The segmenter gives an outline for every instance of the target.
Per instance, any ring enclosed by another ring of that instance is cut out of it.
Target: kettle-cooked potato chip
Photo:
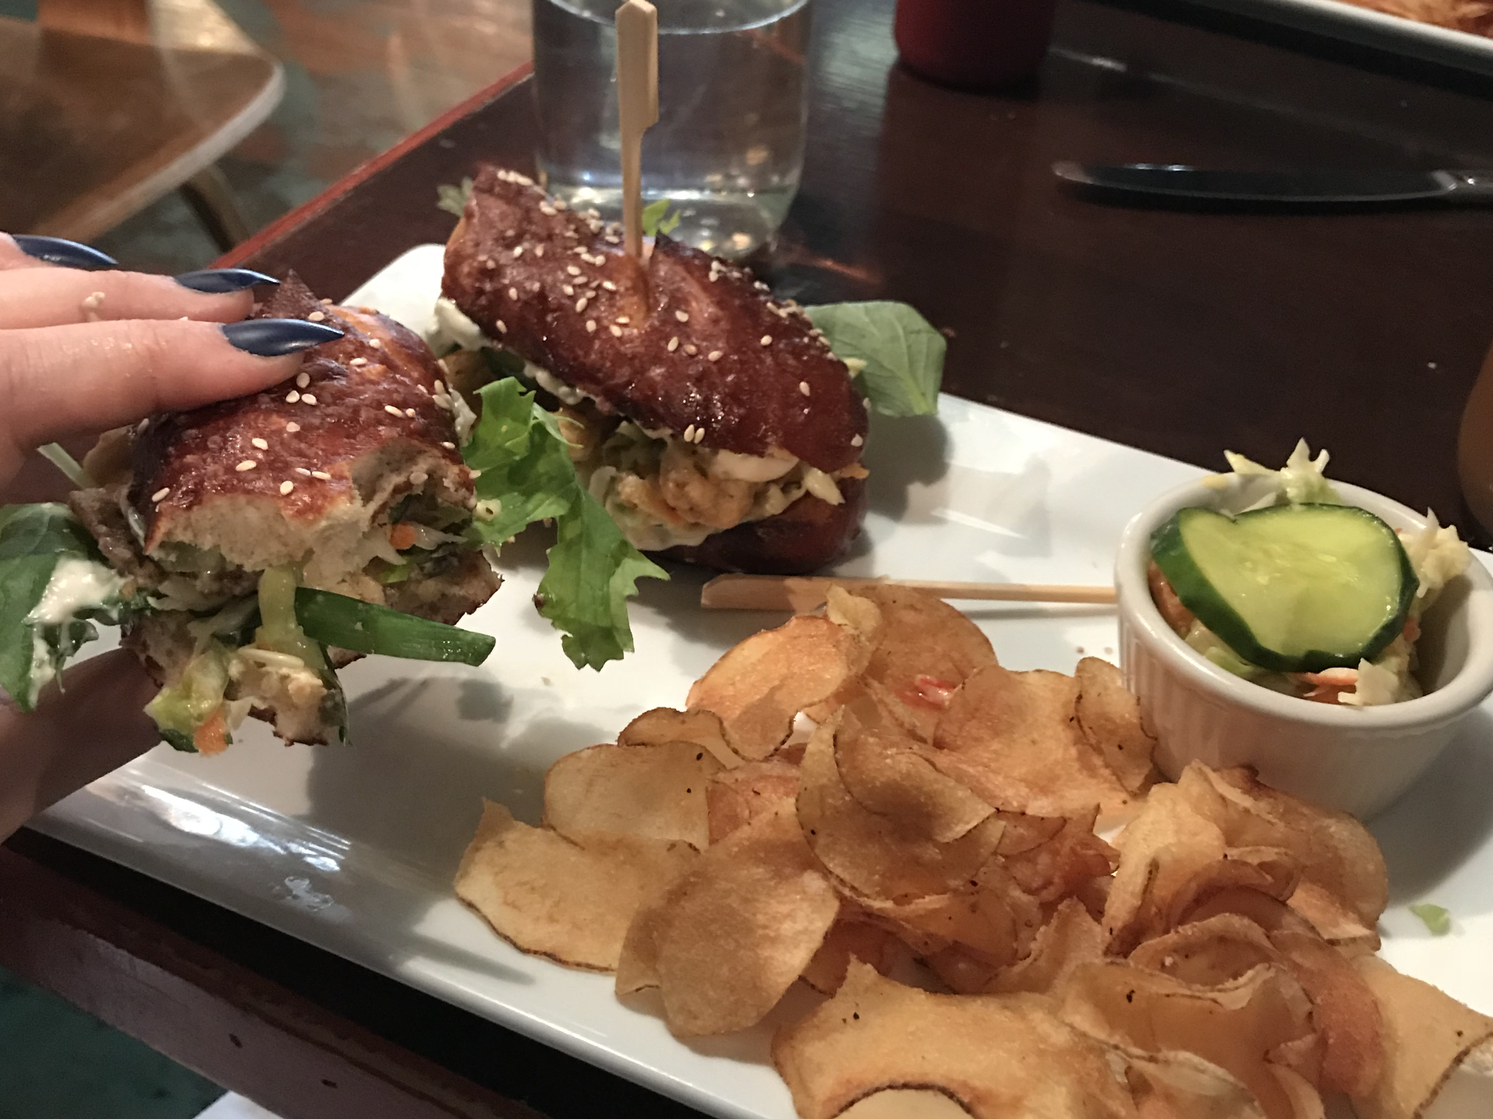
[[[1090,880],[1109,877],[1118,864],[1119,856],[1116,850],[1093,832],[1097,809],[1060,822],[1062,826],[1051,838],[1020,852],[1006,853],[1004,836],[1001,848],[1007,869],[1024,890],[1043,904],[1056,903],[1075,894]],[[1014,829],[1013,814],[1001,813],[1008,834]]]
[[[670,1030],[681,1036],[716,1034],[746,1028],[763,1019],[801,974],[823,942],[840,909],[840,901],[828,879],[821,874],[789,807],[752,821],[700,855],[692,871],[676,883],[653,929],[657,978]]]
[[[835,740],[841,720],[838,716],[817,729],[807,747],[800,770],[801,786],[796,800],[798,818],[810,847],[828,872],[854,894],[870,898],[891,900],[950,893],[975,876],[995,851],[1004,825],[993,815],[951,843],[941,843],[903,823],[867,810],[847,792],[835,761]]]
[[[764,759],[788,739],[796,714],[832,696],[863,669],[869,650],[864,636],[823,616],[797,616],[778,628],[753,635],[724,654],[690,690],[687,706],[691,712],[710,711],[721,719],[729,746],[749,761]]]
[[[1293,907],[1304,913],[1330,941],[1349,939],[1374,929],[1388,902],[1388,878],[1382,854],[1371,833],[1351,815],[1309,804],[1263,785],[1247,769],[1213,770],[1195,761],[1181,774],[1176,787],[1196,808],[1218,824],[1229,847],[1275,847],[1288,849],[1301,865],[1302,882],[1291,899]]]
[[[834,740],[834,756],[839,774],[847,793],[868,811],[896,821],[899,825],[943,844],[957,840],[992,815],[995,809],[963,784],[941,773],[918,752],[919,742],[877,720],[877,708],[868,700],[859,700],[844,708]]]
[[[1285,970],[1268,965],[1257,967],[1229,983],[1204,987],[1118,961],[1083,964],[1071,976],[1063,990],[1062,1015],[1067,1022],[1090,1035],[1124,1049],[1156,1054],[1186,1050],[1227,1071],[1250,1089],[1270,1119],[1308,1119],[1297,1111],[1293,1088],[1279,1074],[1285,1066],[1272,1063],[1269,1056],[1290,1043],[1313,1035],[1311,1005],[1298,983]]]
[[[703,710],[687,712],[666,708],[654,708],[638,716],[629,723],[618,736],[617,744],[622,746],[651,745],[684,741],[703,746],[726,768],[742,765],[742,759],[726,744],[725,733],[720,718],[712,712]]]
[[[843,915],[852,907],[846,906],[800,977],[821,994],[833,995],[843,982],[852,958],[870,964],[883,974],[887,974],[895,967],[909,960],[910,954],[905,944],[888,930],[854,916]]]
[[[708,839],[706,791],[709,778],[723,770],[720,762],[702,746],[689,742],[672,742],[653,745],[598,745],[563,756],[547,772],[544,787],[544,823],[566,837],[586,832],[613,832],[684,841],[699,849],[705,847]]]
[[[699,855],[688,843],[628,835],[592,833],[568,837],[516,821],[504,806],[485,800],[482,821],[456,872],[456,891],[461,900],[478,912],[500,936],[522,950],[578,968],[608,972],[616,967],[626,932],[636,910],[660,888],[685,870]]]
[[[1385,1029],[1385,1059],[1381,1075],[1367,1093],[1354,1099],[1354,1105],[1361,1119],[1421,1119],[1457,1066],[1467,1059],[1470,1053],[1493,1038],[1493,1019],[1475,1012],[1429,984],[1404,975],[1376,957],[1362,957],[1353,963],[1378,1002]]]
[[[1134,1119],[1129,1091],[1117,1080],[1100,1045],[1059,1021],[1049,1000],[1033,995],[940,995],[904,986],[881,976],[870,966],[855,960],[836,996],[804,1019],[779,1030],[772,1043],[773,1063],[788,1085],[801,1119],[833,1119],[855,1102],[889,1088],[930,1088],[946,1094],[977,1119],[1010,1119],[1014,1116],[1081,1116],[1085,1119]]]
[[[990,993],[1025,992],[1055,994],[1074,970],[1084,963],[1102,959],[1104,946],[1104,934],[1099,924],[1076,898],[1065,899],[1037,933],[1026,956],[1013,965],[998,972],[984,989]]]
[[[968,1119],[969,1113],[955,1099],[939,1090],[924,1088],[892,1088],[875,1092],[840,1112],[839,1119]]]
[[[996,663],[996,657],[988,639],[970,619],[944,601],[924,591],[902,587],[857,586],[852,596],[875,604],[882,620],[876,643],[862,677],[877,698],[908,731],[925,742],[932,741],[934,729],[950,695],[976,670]]]
[[[1196,811],[1175,785],[1162,784],[1151,788],[1139,814],[1115,840],[1121,857],[1102,920],[1114,954],[1127,955],[1144,937],[1165,931],[1165,909],[1178,889],[1202,869],[1222,861],[1226,848],[1221,828]]]
[[[762,761],[748,762],[712,776],[706,783],[706,798],[710,843],[714,844],[758,817],[777,810],[783,804],[792,804],[799,790],[799,767],[771,758]]]
[[[1224,1070],[1191,1053],[1179,1051],[1156,1054],[1127,1053],[1127,1074],[1135,1099],[1139,1119],[1268,1119],[1248,1088]]]
[[[1098,804],[1104,816],[1120,816],[1132,807],[1131,797],[1097,751],[1078,728],[1074,714],[1079,691],[1074,678],[1047,671],[1012,672],[995,664],[975,671],[954,696],[936,727],[933,760],[941,771],[965,784],[994,806],[1044,816],[1075,816]]]
[[[1078,662],[1075,674],[1078,690],[1075,712],[1080,729],[1091,746],[1098,751],[1125,789],[1132,794],[1140,793],[1160,776],[1152,761],[1156,741],[1145,730],[1141,722],[1138,700],[1124,687],[1119,668],[1109,662],[1086,656]]]

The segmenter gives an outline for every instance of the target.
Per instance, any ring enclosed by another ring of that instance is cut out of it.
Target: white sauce
[[[61,625],[73,619],[80,611],[99,608],[118,595],[123,585],[122,578],[101,564],[91,560],[69,557],[59,561],[40,600],[27,617],[26,622],[33,625]]]
[[[428,340],[433,346],[440,342],[448,342],[467,350],[477,350],[488,344],[488,340],[476,323],[467,316],[448,298],[442,297],[437,300],[434,311],[436,329]]]
[[[53,662],[51,649],[43,637],[41,630],[35,630],[32,635],[33,641],[33,649],[30,673],[30,694],[27,698],[29,705],[34,706],[41,690],[57,676],[56,668]]]
[[[588,398],[588,395],[560,380],[547,369],[526,360],[525,371],[534,381],[566,405],[573,406]]]
[[[785,451],[780,451],[764,456],[754,456],[722,450],[717,450],[709,466],[710,473],[717,476],[755,483],[772,481],[788,473],[800,460]]]

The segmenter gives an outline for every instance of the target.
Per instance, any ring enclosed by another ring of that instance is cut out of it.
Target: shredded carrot
[[[402,551],[415,545],[417,538],[416,530],[410,525],[405,523],[397,523],[390,528],[390,542],[396,551]]]
[[[227,748],[228,740],[225,711],[221,704],[206,721],[198,726],[193,737],[193,744],[199,754],[212,755],[221,753]]]

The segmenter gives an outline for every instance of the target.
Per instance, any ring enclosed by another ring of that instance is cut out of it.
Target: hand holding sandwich
[[[184,409],[251,393],[295,375],[300,350],[339,335],[336,330],[301,321],[245,320],[253,305],[252,285],[268,279],[244,270],[212,270],[173,278],[125,272],[92,272],[59,265],[112,264],[103,254],[47,238],[13,238],[0,234],[0,504],[34,499],[62,477],[33,451],[48,442],[84,440],[159,411]],[[141,709],[157,688],[130,653],[116,650],[69,670],[66,697],[51,687],[35,713],[24,717],[0,696],[0,837],[6,836],[38,810],[152,747],[160,732]]]

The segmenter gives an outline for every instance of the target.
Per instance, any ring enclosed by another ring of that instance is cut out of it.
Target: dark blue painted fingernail
[[[49,236],[14,234],[11,238],[23,252],[36,259],[66,267],[86,269],[115,268],[119,264],[114,258],[94,248],[74,241]]]
[[[276,285],[280,282],[274,277],[253,270],[241,268],[209,269],[187,272],[174,277],[176,282],[193,291],[210,294],[222,294],[238,292],[257,285]]]
[[[344,336],[342,331],[329,325],[296,319],[253,319],[224,325],[221,329],[232,345],[255,356],[275,357],[297,352],[319,344],[334,341]]]

